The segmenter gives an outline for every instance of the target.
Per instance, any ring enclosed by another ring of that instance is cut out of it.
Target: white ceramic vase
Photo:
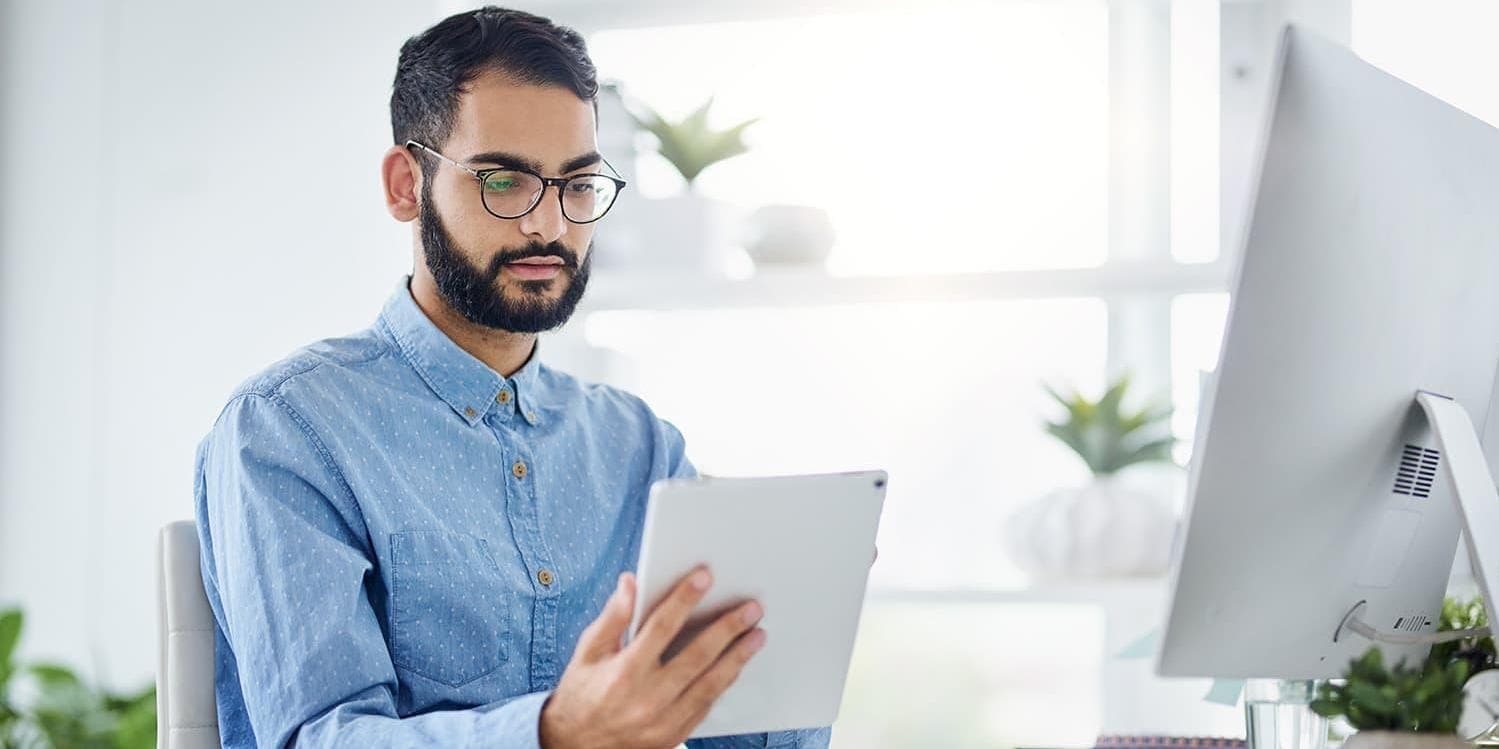
[[[612,271],[661,272],[689,275],[721,276],[726,272],[737,246],[740,229],[739,215],[731,205],[693,193],[662,199],[643,198],[625,191],[609,218],[613,222],[595,243],[596,267]]]
[[[818,267],[824,264],[835,242],[835,234],[830,217],[824,209],[812,206],[776,204],[763,206],[751,213],[747,222],[749,237],[745,249],[758,268],[785,267]]]
[[[1126,486],[1115,477],[1101,477],[1085,487],[1056,490],[1021,507],[1007,519],[1004,529],[1005,548],[1012,560],[1025,572],[1039,578],[1082,578],[1148,576],[1164,573],[1169,563],[1169,555],[1176,519],[1165,502],[1156,496]]]

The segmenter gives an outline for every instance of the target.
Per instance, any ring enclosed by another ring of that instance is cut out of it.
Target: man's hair
[[[460,97],[469,83],[483,73],[498,73],[524,84],[558,86],[572,91],[581,99],[595,104],[598,91],[596,68],[589,57],[584,39],[578,32],[531,13],[490,6],[452,15],[402,44],[390,102],[393,135],[396,146],[412,140],[440,150],[452,131]],[[420,158],[425,172],[433,160]]]

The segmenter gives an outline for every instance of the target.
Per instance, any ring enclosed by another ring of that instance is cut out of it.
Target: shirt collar
[[[436,326],[417,305],[409,290],[410,276],[405,276],[399,283],[380,313],[379,323],[395,342],[402,355],[438,397],[471,426],[482,420],[491,409],[496,409],[500,419],[508,421],[514,413],[533,425],[540,423],[539,342],[535,345],[526,363],[509,378],[504,377],[461,348]]]

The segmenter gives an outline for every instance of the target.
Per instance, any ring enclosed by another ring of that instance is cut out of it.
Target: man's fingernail
[[[705,590],[709,587],[711,580],[710,574],[704,569],[700,569],[693,573],[690,579],[690,584],[697,590],[701,591]]]
[[[741,613],[742,621],[746,624],[753,624],[761,618],[763,612],[761,606],[757,603],[752,602],[743,609]]]
[[[766,642],[767,636],[764,630],[756,630],[748,636],[747,648],[750,653],[754,653],[762,649]]]

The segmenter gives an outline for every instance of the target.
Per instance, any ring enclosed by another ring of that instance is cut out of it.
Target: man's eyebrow
[[[542,166],[538,161],[516,154],[498,151],[490,151],[469,156],[466,162],[473,163],[486,163],[506,167],[517,167],[540,173]]]
[[[505,167],[519,167],[540,174],[544,173],[543,166],[539,161],[517,154],[499,151],[489,151],[470,156],[467,160],[469,163],[492,164]],[[564,163],[561,173],[565,174],[601,161],[602,157],[598,152],[591,152],[573,158]]]
[[[561,173],[566,174],[577,170],[583,167],[602,161],[602,157],[599,153],[595,151],[574,158],[564,163]]]

